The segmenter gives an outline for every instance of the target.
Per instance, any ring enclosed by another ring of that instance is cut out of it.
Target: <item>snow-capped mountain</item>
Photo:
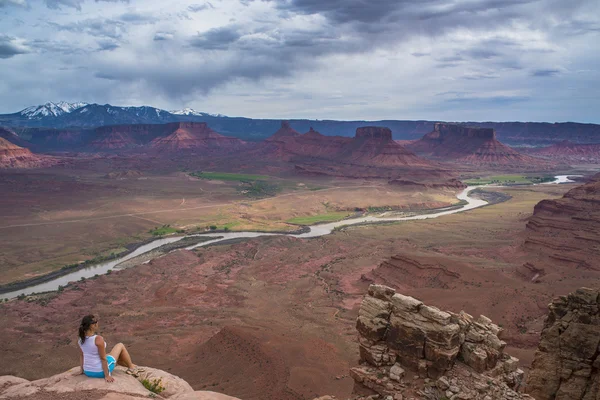
[[[19,112],[19,114],[30,119],[40,119],[44,117],[52,116],[57,117],[71,112],[82,107],[88,104],[83,102],[70,103],[62,101],[57,103],[51,102],[37,106],[32,106],[24,109]]]
[[[185,108],[181,110],[174,110],[169,112],[174,115],[193,116],[200,116],[204,117],[208,116],[213,117],[225,117],[225,115],[221,114],[213,114],[201,112],[195,110],[191,108]]]

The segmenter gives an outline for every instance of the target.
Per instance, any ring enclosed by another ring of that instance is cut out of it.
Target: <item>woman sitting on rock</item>
[[[139,372],[143,372],[143,369],[139,368],[133,363],[129,354],[123,343],[117,343],[107,355],[106,350],[106,343],[102,336],[97,335],[99,321],[97,317],[93,315],[86,315],[82,320],[79,329],[79,338],[78,342],[80,350],[80,359],[81,369],[80,373],[90,377],[99,378],[103,378],[109,383],[115,381],[111,374],[117,364],[128,368],[126,372],[131,375],[137,376]]]

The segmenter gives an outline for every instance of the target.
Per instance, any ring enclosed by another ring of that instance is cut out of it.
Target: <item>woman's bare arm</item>
[[[113,377],[109,375],[108,365],[104,339],[100,336],[96,336],[95,341],[95,343],[98,348],[99,355],[102,363],[102,366],[106,382],[110,382],[109,383],[114,381]]]
[[[84,368],[83,370],[84,359],[84,355],[82,350],[80,346],[78,344],[78,347],[80,355],[80,374],[83,374]]]

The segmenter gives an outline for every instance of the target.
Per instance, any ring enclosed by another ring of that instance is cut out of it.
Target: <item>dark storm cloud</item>
[[[119,20],[129,23],[142,25],[145,24],[153,24],[160,19],[155,16],[150,14],[144,13],[135,12],[131,11],[133,12],[128,12],[123,14],[118,17]]]
[[[460,78],[464,80],[478,80],[495,79],[499,78],[499,75],[492,73],[468,73],[470,74],[466,74],[461,77]]]
[[[120,47],[121,46],[117,43],[113,41],[107,40],[103,40],[105,41],[99,41],[98,44],[98,51],[111,51],[116,49]]]
[[[190,44],[194,47],[210,50],[225,49],[242,37],[238,27],[236,26],[223,26],[225,27],[215,28],[202,33],[191,39]]]
[[[531,76],[536,77],[552,77],[558,75],[561,71],[557,69],[539,69],[531,72]]]
[[[414,21],[436,19],[446,19],[445,24],[456,24],[471,18],[476,14],[494,10],[500,11],[512,7],[534,2],[538,0],[482,0],[478,2],[459,0],[373,0],[369,1],[359,0],[267,0],[275,2],[280,10],[311,15],[320,14],[325,16],[334,23],[388,23],[392,24],[402,20],[409,20]],[[454,18],[458,15],[463,15],[459,20]],[[436,26],[431,26],[431,29],[436,29]]]
[[[121,38],[126,31],[126,25],[123,21],[112,19],[98,18],[94,18],[66,24],[61,24],[49,22],[50,25],[59,30],[77,33],[84,33],[96,37],[103,37],[115,39]]]
[[[0,35],[0,59],[5,59],[10,58],[17,55],[29,53],[29,50],[24,46],[18,43],[17,39],[13,37],[5,35]]]
[[[541,9],[546,19],[553,21],[558,12],[563,21],[586,0],[573,0],[571,8],[566,8],[557,0],[482,0],[478,2],[466,0],[261,0],[274,4],[284,22],[298,15],[321,15],[314,20],[319,23],[308,24],[303,30],[292,23],[288,26],[268,19],[242,25],[230,25],[214,28],[187,39],[187,48],[195,52],[200,59],[193,68],[163,71],[160,66],[150,65],[143,69],[139,65],[104,66],[101,74],[128,81],[139,80],[164,90],[167,95],[174,97],[191,94],[195,91],[206,93],[219,86],[240,79],[258,80],[269,77],[284,77],[316,67],[316,62],[326,56],[359,54],[392,47],[415,38],[426,36],[436,38],[465,27],[472,36],[469,40],[450,43],[454,48],[435,56],[436,68],[451,68],[471,63],[488,68],[515,69],[523,68],[518,58],[526,51],[542,51],[533,44],[525,43],[519,38],[485,34],[503,28],[510,32],[514,23],[534,25],[547,29],[545,20],[538,15]],[[465,80],[497,79],[498,74],[491,71],[483,73],[469,73],[455,78]],[[173,40],[172,36],[155,33],[154,42]],[[416,58],[429,55],[430,51],[415,49],[412,53]],[[189,11],[208,9],[208,3],[191,5]]]
[[[172,32],[156,32],[153,39],[155,41],[168,41],[173,39],[174,37],[174,33]]]
[[[72,43],[71,42],[42,39],[36,39],[28,42],[27,41],[27,45],[38,52],[41,53],[49,52],[50,53],[59,53],[65,55],[75,54],[80,53],[84,53],[84,50],[83,50]]]
[[[27,2],[24,0],[0,0],[0,8],[11,6],[26,7],[27,7]]]
[[[78,9],[76,10],[81,10],[81,6],[86,0],[45,0],[47,7],[51,9],[60,9],[64,7],[68,7]],[[119,2],[129,3],[129,0],[93,0],[96,2],[110,2],[114,3]]]
[[[187,9],[189,11],[195,13],[209,9],[213,9],[215,8],[212,3],[208,2],[206,2],[202,4],[193,4],[188,6]]]

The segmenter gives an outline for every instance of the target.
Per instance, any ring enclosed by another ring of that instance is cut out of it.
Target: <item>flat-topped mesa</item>
[[[411,371],[421,377],[437,379],[447,374],[453,373],[455,368],[475,370],[469,376],[485,374],[496,382],[502,393],[515,392],[510,388],[520,385],[524,372],[518,368],[518,359],[511,357],[504,353],[505,343],[497,337],[502,329],[485,316],[474,318],[463,311],[458,314],[442,311],[435,307],[429,306],[414,298],[397,293],[390,287],[372,284],[361,304],[357,321],[360,360],[363,366],[351,369],[351,375],[357,382],[374,390],[384,397],[402,391],[404,386],[401,382],[405,370]],[[505,397],[493,395],[493,399]]]
[[[198,122],[185,121],[181,122],[175,122],[166,124],[167,129],[170,130],[172,129],[174,131],[178,129],[188,129],[205,130],[209,129],[209,128],[206,122]]]
[[[600,289],[581,288],[566,296],[561,296],[553,300],[549,307],[548,315],[545,321],[540,342],[527,381],[526,391],[538,400],[553,400],[570,399],[593,400],[599,399],[600,386]]]
[[[485,128],[469,127],[460,125],[443,123],[434,123],[434,132],[438,133],[440,138],[456,136],[482,139],[495,140],[496,136],[495,130],[491,128]]]
[[[392,131],[388,128],[384,127],[368,126],[360,127],[356,129],[355,139],[359,139],[363,138],[366,139],[375,139],[392,140]]]

